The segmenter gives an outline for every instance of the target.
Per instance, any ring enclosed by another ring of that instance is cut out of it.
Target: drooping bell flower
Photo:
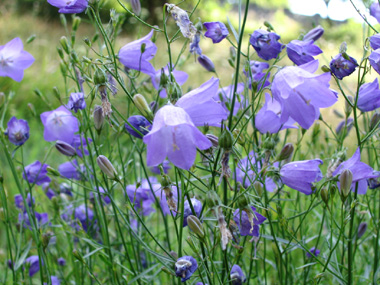
[[[289,59],[293,61],[296,65],[301,65],[309,62],[314,60],[314,56],[315,56],[322,53],[323,52],[318,46],[314,45],[314,41],[307,41],[293,40],[288,44],[287,45],[287,52]]]
[[[61,216],[63,220],[67,222],[71,222],[71,226],[76,230],[80,230],[80,225],[78,225],[77,221],[79,221],[84,231],[88,232],[90,230],[95,230],[97,222],[94,213],[88,206],[87,209],[85,204],[83,204],[75,208],[71,205],[69,205]]]
[[[252,85],[257,85],[256,89],[259,90],[266,87],[270,85],[270,81],[269,80],[270,76],[270,72],[266,73],[264,70],[269,68],[269,64],[265,62],[261,62],[253,60],[249,62],[249,67],[251,70],[251,72],[248,71],[247,68],[244,68],[243,72],[248,79],[248,85],[250,89],[252,89]]]
[[[175,106],[180,107],[185,110],[190,117],[195,126],[202,126],[206,125],[211,126],[220,126],[220,122],[227,119],[228,115],[224,108],[218,103],[213,99],[218,91],[219,79],[212,77],[211,79],[204,83],[199,87],[187,93],[180,98],[177,102]]]
[[[340,53],[337,55],[331,60],[330,65],[331,72],[340,80],[347,76],[348,76],[353,73],[358,65],[356,59],[345,54]]]
[[[25,264],[28,264],[29,266],[29,276],[31,277],[35,275],[40,269],[39,261],[39,257],[38,255],[34,255],[25,259]],[[41,259],[41,263],[43,264],[43,262]]]
[[[280,103],[271,97],[267,92],[265,95],[265,102],[264,106],[260,109],[256,115],[255,120],[255,127],[263,134],[268,133],[277,133],[281,130],[292,128],[298,128],[294,124],[295,122],[290,116],[287,121],[283,123],[281,121],[281,107]]]
[[[265,217],[260,214],[256,212],[256,208],[252,206],[249,208],[253,211],[247,214],[247,211],[239,209],[235,210],[233,218],[239,229],[241,237],[242,236],[254,236],[258,237],[259,235],[259,229],[260,229],[259,225],[263,223],[266,219]],[[253,215],[253,220],[252,218]]]
[[[319,118],[320,112],[319,108],[324,108],[332,106],[337,100],[337,94],[329,88],[331,75],[330,73],[326,73],[319,75],[312,74],[318,69],[318,60],[313,61],[297,67],[295,66],[289,66],[284,68],[277,73],[272,84],[272,92],[273,98],[279,102],[282,106],[280,123],[283,124],[288,121],[289,117],[296,121],[302,128],[307,129],[311,127],[315,120]]]
[[[352,180],[351,191],[355,192],[356,187],[356,183],[358,183],[357,192],[359,194],[366,194],[368,186],[367,183],[367,179],[380,177],[380,172],[374,171],[372,167],[369,166],[363,162],[361,160],[360,148],[357,149],[351,158],[346,161],[342,162],[335,170],[331,176],[339,176],[346,168],[352,172]],[[338,185],[340,187],[339,182]]]
[[[314,42],[318,40],[324,33],[324,29],[319,24],[318,26],[309,31],[305,36],[304,34],[303,41],[314,41]]]
[[[152,189],[154,193],[159,190],[161,186],[158,182],[156,177],[149,177],[149,182],[147,179],[143,179],[137,189],[135,184],[127,185],[126,190],[127,195],[136,210],[141,211],[144,216],[146,216],[155,211],[153,207],[155,202],[154,198],[152,194]]]
[[[40,116],[42,122],[44,126],[44,139],[47,141],[53,141],[60,140],[70,144],[74,138],[74,133],[79,131],[79,123],[77,118],[73,116],[71,112],[64,106],[61,106],[55,110],[42,113]]]
[[[371,4],[370,9],[370,15],[373,16],[380,24],[380,6],[378,2],[376,1],[375,1]]]
[[[58,166],[58,170],[60,174],[64,177],[68,179],[81,180],[85,179],[84,178],[85,170],[85,167],[82,163],[79,167],[77,160],[75,158],[74,160],[63,163]]]
[[[182,86],[187,80],[188,79],[188,75],[186,72],[173,69],[172,71],[172,75],[173,75],[175,80],[178,85]],[[156,71],[155,70],[155,74],[151,76],[152,83],[153,87],[157,90],[159,90],[161,78],[162,71],[161,69]],[[163,98],[167,97],[167,95],[166,88],[163,88],[160,92],[159,96]],[[168,78],[169,76],[169,69],[166,65],[163,69],[164,73]]]
[[[17,119],[16,117],[12,117],[8,122],[7,125],[7,129],[5,135],[7,135],[10,142],[15,145],[18,146],[22,145],[28,140],[29,136],[29,126],[27,121],[22,119]]]
[[[343,119],[338,125],[335,131],[339,136],[345,127],[346,129],[346,135],[348,135],[353,126],[354,119],[350,117],[346,119]]]
[[[151,40],[154,30],[151,30],[149,34],[144,37],[140,39],[127,44],[120,49],[119,54],[119,59],[122,64],[127,68],[136,70],[142,72],[151,76],[155,76],[155,70],[153,66],[149,61],[154,57],[157,51],[157,47]]]
[[[357,106],[362,112],[367,112],[372,111],[380,107],[380,92],[379,85],[377,77],[372,83],[366,83],[361,86],[360,86],[358,95]]]
[[[370,45],[373,50],[379,49],[380,47],[380,34],[376,34],[372,36],[369,39]]]
[[[24,74],[24,70],[31,66],[35,60],[33,56],[29,53],[23,50],[23,44],[20,38],[16,38],[2,46],[0,46],[0,77],[9,77],[18,82],[22,81]]]
[[[206,37],[212,39],[213,43],[218,43],[220,42],[229,35],[229,32],[227,28],[224,23],[217,21],[219,22],[207,22],[203,23],[204,26],[207,30],[204,35]]]
[[[25,211],[26,211],[24,203],[24,201],[21,194],[18,194],[14,196],[15,204],[15,206],[24,212]],[[35,198],[32,199],[30,193],[28,193],[27,196],[26,201],[29,207],[33,206],[31,205],[34,204],[35,204]],[[32,201],[33,199],[33,203]]]
[[[175,272],[177,277],[181,277],[181,281],[184,282],[188,280],[193,274],[197,269],[198,267],[197,261],[191,256],[185,256],[178,258],[175,264]]]
[[[280,36],[273,32],[268,32],[264,30],[259,29],[259,30],[254,31],[250,38],[250,44],[253,46],[257,53],[259,57],[265,60],[269,60],[277,57],[285,46],[277,41],[280,39]]]
[[[152,129],[143,139],[144,143],[147,144],[147,164],[149,167],[158,165],[164,161],[166,157],[175,165],[183,169],[189,169],[194,163],[196,156],[196,148],[203,150],[207,149],[211,147],[211,142],[198,130],[187,112],[182,108],[170,105],[167,105],[158,110],[154,119]]]
[[[241,285],[241,284],[246,282],[246,277],[242,270],[240,266],[235,264],[235,265],[232,266],[230,274],[231,284],[234,285]]]
[[[48,213],[42,213],[34,212],[35,220],[36,224],[35,224],[38,229],[49,222]],[[18,218],[18,222],[21,224],[23,224],[24,228],[30,228],[28,229],[32,230],[32,225],[29,218],[28,214],[26,211],[23,213],[19,213]]]
[[[185,201],[184,206],[184,215],[183,227],[186,227],[187,225],[187,217],[191,215],[197,216],[199,219],[202,208],[202,204],[199,200],[195,198],[191,198],[191,203],[194,209],[195,213],[193,213],[188,200]]]
[[[90,138],[89,137],[86,141],[86,138],[78,134],[76,136],[75,134],[73,140],[70,145],[76,149],[76,153],[79,157],[83,157],[83,153],[85,155],[89,155],[89,153],[87,147],[87,142],[90,143],[92,143],[92,139]]]
[[[81,13],[87,9],[88,5],[88,0],[68,0],[70,1],[64,0],[48,0],[49,4],[58,8],[59,8],[58,12],[60,13],[69,14],[74,14]]]
[[[23,178],[32,184],[40,185],[47,182],[50,182],[51,180],[47,175],[47,169],[48,165],[44,164],[42,165],[40,161],[35,161],[35,162],[26,166],[23,172]]]
[[[225,110],[227,114],[229,114],[232,102],[233,97],[234,85],[231,85],[226,87],[218,89],[217,95],[213,97],[215,101],[220,101],[222,106]],[[244,83],[238,83],[236,91],[237,95],[236,96],[233,114],[235,117],[239,110],[244,108],[247,106],[247,102],[244,97],[242,93],[244,92]],[[240,98],[237,97],[239,96]]]
[[[380,48],[373,51],[368,58],[371,66],[373,67],[378,74],[380,74]]]
[[[313,159],[315,160],[296,161],[288,163],[282,166],[280,172],[281,179],[284,184],[291,188],[301,192],[305,194],[305,195],[309,195],[313,193],[313,184],[321,180],[323,176],[321,171],[318,166],[324,162],[319,159]]]
[[[320,250],[315,247],[312,247],[309,251],[314,255],[312,255],[308,252],[306,252],[306,256],[309,258],[311,258],[315,256],[318,257],[319,253],[320,255]]]
[[[133,136],[137,138],[142,139],[144,135],[145,135],[150,131],[148,131],[151,127],[151,123],[143,116],[139,115],[136,115],[132,116],[127,119],[128,123],[125,123],[125,128],[128,133]],[[129,124],[130,124],[136,129],[135,131]],[[137,129],[141,134],[140,134],[136,131]]]
[[[71,93],[69,99],[67,106],[68,109],[70,110],[74,110],[74,111],[76,114],[78,110],[82,110],[86,108],[86,104],[84,96],[84,93],[80,92],[78,93]]]

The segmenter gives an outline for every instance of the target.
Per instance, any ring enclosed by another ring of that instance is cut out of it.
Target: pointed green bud
[[[209,208],[213,208],[219,206],[221,203],[220,197],[218,195],[214,190],[211,190],[207,192],[207,195],[206,202]]]
[[[59,56],[63,61],[64,57],[64,54],[62,48],[58,47],[57,46],[57,51],[59,55]]]
[[[106,85],[107,81],[107,78],[105,72],[101,69],[97,69],[94,74],[93,78],[94,84],[98,86],[102,85]]]
[[[274,29],[272,25],[267,21],[264,21],[264,26],[266,26],[269,32],[272,31],[274,31]]]
[[[169,187],[171,185],[171,181],[169,176],[165,174],[161,176],[161,180],[160,183],[163,188]]]
[[[283,148],[277,158],[277,162],[278,161],[286,160],[291,157],[294,151],[294,147],[292,143],[287,143]]]
[[[36,37],[36,35],[34,34],[29,37],[28,38],[26,41],[27,44],[31,43],[32,42],[33,42]]]
[[[352,172],[348,169],[345,169],[340,175],[339,179],[340,183],[340,187],[342,199],[344,202],[350,193],[352,184],[353,176]]]
[[[193,215],[191,215],[187,217],[187,222],[190,229],[200,238],[204,238],[205,234],[203,226],[199,219],[195,216]]]
[[[378,113],[374,113],[370,121],[370,130],[376,129],[375,128],[380,120],[380,114]]]
[[[234,139],[233,134],[228,129],[224,129],[219,137],[219,146],[222,148],[226,150],[231,150],[233,145]]]
[[[235,47],[231,46],[229,50],[230,57],[234,62],[236,59],[236,57],[237,53]]]
[[[94,111],[93,114],[94,122],[94,126],[98,133],[99,134],[102,128],[104,121],[104,117],[102,107],[98,105],[95,105]]]
[[[263,187],[261,183],[257,181],[255,181],[253,185],[253,187],[256,191],[257,195],[260,197],[262,197],[263,193]]]
[[[146,117],[147,119],[151,121],[153,118],[153,114],[149,106],[149,105],[143,95],[139,94],[136,94],[133,98],[135,105],[142,115]]]
[[[250,201],[246,194],[239,196],[238,200],[237,201],[237,206],[239,209],[243,209],[248,207],[250,203]]]
[[[117,172],[113,165],[112,164],[108,159],[108,158],[103,155],[99,155],[96,160],[99,167],[103,172],[105,174],[111,179],[116,179],[117,177]]]
[[[322,71],[326,73],[327,72],[331,72],[330,68],[328,66],[324,65],[321,67]]]
[[[329,195],[327,187],[323,187],[321,190],[320,194],[321,196],[322,201],[326,204],[327,207],[328,205],[329,199]]]
[[[69,44],[67,38],[64,36],[62,36],[60,40],[61,45],[64,51],[68,54],[70,53]]]
[[[84,39],[85,44],[89,47],[93,46],[92,45],[91,41],[87,38]]]
[[[60,172],[50,166],[48,166],[47,169],[47,173],[53,176],[59,177],[62,175],[59,173]]]
[[[77,16],[75,16],[73,21],[72,26],[73,31],[77,31],[78,28],[81,22],[81,18]]]
[[[142,43],[140,47],[140,50],[142,54],[145,52],[146,47],[146,43]]]
[[[169,81],[169,78],[165,72],[164,68],[161,68],[160,82],[160,86],[164,88],[166,88],[167,85]]]

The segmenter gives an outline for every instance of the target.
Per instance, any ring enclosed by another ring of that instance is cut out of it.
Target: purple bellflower
[[[169,198],[173,201],[170,202],[173,203],[176,205],[178,204],[178,195],[180,198],[180,193],[179,189],[175,186],[171,186],[171,193],[172,197],[169,197],[167,195],[166,191],[161,187],[155,190],[155,194],[159,201],[160,206],[164,215],[170,215],[172,212],[174,216],[175,214],[176,216],[176,212],[170,210],[169,203],[168,205],[168,200]]]
[[[87,9],[88,5],[88,0],[48,0],[49,4],[58,8],[59,8],[58,12],[60,13],[67,14],[74,14],[81,13]]]
[[[173,71],[172,69],[172,73],[176,82],[181,86],[186,82],[188,78],[188,74],[187,73],[183,71],[179,71],[174,69]],[[161,73],[161,69],[156,71],[155,72],[151,77],[153,87],[157,90],[159,90],[160,85]],[[167,94],[166,89],[162,89],[160,92],[159,96],[163,98],[167,97]],[[169,75],[169,70],[168,66],[164,66],[164,72],[168,77]]]
[[[39,257],[38,255],[34,255],[25,259],[25,264],[28,263],[29,265],[29,276],[31,277],[37,273],[40,269],[39,262]],[[41,262],[43,263],[42,259]]]
[[[48,223],[49,219],[48,217],[48,213],[42,213],[34,212],[36,224],[36,227],[39,228]],[[31,221],[30,223],[29,217],[27,212],[26,211],[23,213],[19,213],[18,218],[19,223],[22,224],[23,224],[24,228],[28,228],[31,230],[32,230]]]
[[[318,40],[324,33],[324,29],[319,24],[318,26],[311,30],[303,37],[303,41],[314,41],[314,42]]]
[[[234,285],[240,285],[245,282],[246,282],[246,277],[242,270],[240,266],[235,264],[234,266],[233,264],[230,274],[231,284]]]
[[[242,236],[254,236],[258,237],[259,235],[259,225],[263,223],[266,219],[265,217],[260,214],[256,212],[256,208],[252,206],[251,207],[251,208],[253,212],[253,228],[251,222],[248,215],[244,210],[240,210],[240,209],[235,210],[233,218],[239,229],[241,237]]]
[[[283,183],[289,187],[305,194],[305,195],[309,195],[313,193],[313,185],[311,184],[321,180],[323,176],[321,171],[318,166],[324,162],[319,159],[313,159],[315,160],[296,161],[288,163],[282,166],[280,171],[280,175]]]
[[[24,212],[26,210],[25,207],[23,199],[21,194],[18,194],[14,196],[15,204],[15,206]],[[33,206],[31,205],[34,204],[35,204],[35,199],[33,196],[33,203],[32,202],[31,196],[29,192],[26,199],[26,201],[29,207]]]
[[[149,34],[144,37],[140,39],[127,44],[120,49],[119,54],[119,59],[122,64],[127,68],[137,70],[154,77],[156,72],[153,66],[149,61],[154,57],[157,51],[157,47],[151,40],[154,29]]]
[[[16,117],[12,117],[8,122],[7,124],[7,128],[6,135],[7,135],[10,142],[15,145],[18,146],[22,145],[28,140],[29,136],[29,126],[27,121],[22,119],[17,119]]]
[[[314,45],[314,41],[306,41],[294,40],[287,44],[287,52],[289,59],[290,59],[297,65],[301,65],[309,62],[314,60],[314,56],[315,56],[322,53],[323,52],[318,46]]]
[[[162,166],[165,174],[169,173],[168,172],[171,168],[170,162],[168,160],[164,160],[162,163]],[[158,174],[160,174],[161,173],[159,167],[157,166],[152,166],[154,167],[150,167],[150,169],[153,173]]]
[[[195,126],[203,126],[207,124],[209,126],[220,126],[220,122],[228,118],[228,114],[222,106],[213,99],[217,93],[219,84],[219,79],[212,77],[211,79],[204,83],[199,87],[189,92],[180,98],[177,102],[175,106],[180,107],[185,110],[190,117]]]
[[[75,159],[76,160],[69,161],[59,165],[58,168],[59,173],[64,177],[68,179],[81,180],[83,180],[84,179],[85,167],[82,163],[79,167],[77,160]]]
[[[65,266],[66,264],[66,260],[62,257],[61,257],[57,259],[57,262],[59,266]]]
[[[76,149],[77,154],[79,157],[83,157],[83,153],[85,155],[89,155],[89,153],[87,147],[87,142],[91,143],[92,141],[92,139],[88,138],[87,141],[85,137],[81,137],[81,135],[77,134],[75,134],[73,139],[70,145]]]
[[[353,126],[354,119],[350,117],[346,119],[343,119],[338,125],[335,130],[338,135],[340,135],[344,128],[345,126],[346,130],[346,135],[348,135]]]
[[[373,51],[368,58],[371,66],[373,67],[378,74],[380,74],[380,48]]]
[[[51,283],[51,285],[60,285],[61,283],[58,277],[53,275],[52,275],[50,279]],[[45,282],[42,284],[46,285],[49,284]]]
[[[35,162],[26,166],[23,172],[23,178],[32,184],[40,185],[47,182],[50,182],[51,180],[47,175],[47,169],[48,165],[44,164],[42,165],[40,161],[35,161]]]
[[[98,188],[98,192],[99,192],[101,197],[102,197],[103,202],[107,205],[111,203],[111,200],[109,196],[105,194],[106,192],[107,191],[103,188],[99,186]],[[96,187],[94,190],[94,191],[89,193],[89,197],[92,202],[94,202],[94,196],[96,196],[97,198],[98,194],[96,190],[95,191]]]
[[[380,47],[380,34],[376,34],[372,36],[369,39],[370,45],[373,50],[379,49]]]
[[[312,247],[309,251],[313,254],[313,255],[312,255],[308,252],[306,252],[306,255],[308,258],[312,258],[314,254],[315,257],[316,256],[317,257],[320,253],[320,249],[319,251],[316,247]]]
[[[207,30],[205,34],[203,35],[206,37],[212,39],[213,43],[218,43],[220,42],[229,35],[228,29],[227,28],[224,23],[217,21],[219,22],[207,22],[203,23],[203,24]]]
[[[359,161],[361,160],[360,148],[357,149],[351,158],[346,161],[341,163],[336,169],[333,173],[333,176],[337,176],[341,174],[343,170],[347,169],[351,171],[353,176],[351,190],[354,192],[356,188],[356,183],[358,183],[357,190],[357,194],[366,194],[368,186],[367,179],[380,177],[380,172],[374,170],[369,166],[363,162]],[[340,187],[339,182],[338,185]]]
[[[71,222],[71,226],[76,230],[80,230],[80,227],[77,222],[78,220],[82,226],[83,230],[87,232],[91,229],[95,229],[96,227],[97,220],[95,219],[94,212],[90,209],[83,204],[75,208],[71,205],[68,206],[65,211],[61,216],[63,220],[67,222]]]
[[[312,74],[318,69],[318,60],[313,61],[298,67],[294,66],[285,67],[276,74],[272,84],[272,94],[274,99],[281,103],[282,108],[280,124],[283,124],[288,121],[289,117],[296,121],[302,128],[307,129],[311,127],[315,120],[319,118],[320,113],[319,109],[332,106],[337,100],[337,94],[329,88],[331,75],[329,72],[319,75]]]
[[[158,165],[164,161],[166,157],[176,166],[183,169],[190,169],[194,162],[196,157],[196,148],[203,150],[207,149],[211,147],[211,143],[196,127],[188,114],[184,109],[170,105],[167,105],[158,110],[154,118],[152,130],[143,138],[144,143],[147,144],[147,164],[149,167]]]
[[[73,116],[71,112],[64,106],[61,106],[55,110],[42,113],[40,116],[42,122],[44,126],[44,139],[47,141],[53,141],[60,140],[65,142],[69,144],[73,141],[74,137],[74,133],[79,131],[79,123],[77,118]]]
[[[151,187],[154,192],[158,191],[162,187],[158,182],[156,177],[149,177],[149,183],[147,179],[142,180],[140,185],[137,189],[135,185],[128,185],[126,188],[126,192],[131,202],[136,210],[141,210],[143,215],[146,216],[155,211],[153,207],[155,200],[152,194]]]
[[[204,56],[203,54],[198,56],[198,61],[201,66],[205,69],[210,72],[215,72],[215,66],[211,59],[205,55]]]
[[[247,77],[248,79],[248,85],[250,89],[252,88],[252,84],[257,84],[257,90],[259,90],[266,87],[270,85],[269,79],[270,75],[270,71],[267,75],[264,71],[264,70],[269,68],[269,64],[265,62],[253,61],[254,60],[250,61],[250,65],[251,73],[244,69],[243,72]]]
[[[71,93],[69,99],[67,106],[68,109],[73,110],[76,114],[79,109],[82,110],[86,108],[86,104],[84,96],[84,93],[80,92],[78,93]]]
[[[347,76],[348,76],[353,73],[358,65],[356,59],[355,59],[351,57],[346,54],[345,56],[341,53],[337,55],[331,60],[330,65],[331,72],[340,80]]]
[[[128,133],[133,136],[137,138],[141,139],[150,131],[148,131],[151,127],[151,123],[143,116],[139,115],[130,116],[127,120],[131,125],[141,133],[141,135],[130,126],[129,124],[125,123],[125,128]]]
[[[181,281],[184,282],[188,280],[197,269],[198,267],[197,261],[191,256],[184,256],[179,258],[178,258],[175,264],[175,272],[177,277],[182,277]]]
[[[23,50],[23,44],[20,38],[16,38],[2,46],[0,46],[0,77],[9,77],[18,82],[22,81],[24,74],[24,70],[31,66],[35,60],[33,56],[29,53]]]
[[[380,107],[380,93],[378,80],[377,78],[371,83],[366,83],[361,86],[360,86],[357,103],[357,107],[363,112],[367,112],[372,111]]]
[[[275,33],[259,29],[259,30],[254,31],[250,38],[250,44],[253,46],[257,53],[259,57],[265,60],[269,60],[277,57],[285,46],[277,41],[280,39],[280,36]]]
[[[191,203],[194,209],[195,213],[193,213],[188,200],[185,201],[184,206],[184,216],[183,227],[186,227],[187,225],[187,217],[191,215],[197,216],[199,219],[202,209],[202,204],[200,201],[195,198],[191,198]]]
[[[55,190],[54,188],[50,187],[50,183],[44,183],[42,186],[42,188],[49,199],[50,200],[54,197],[60,194],[64,194],[72,197],[73,195],[71,191],[72,191],[72,188],[68,185],[65,183],[61,183],[59,186],[59,190]]]
[[[264,106],[260,109],[256,115],[255,122],[255,127],[263,134],[268,133],[277,133],[281,130],[291,128],[298,128],[294,124],[295,122],[290,116],[287,121],[282,123],[281,120],[281,107],[280,103],[271,97],[267,92],[265,95],[265,102]]]
[[[231,85],[226,87],[218,89],[218,93],[217,95],[213,97],[215,101],[220,101],[222,106],[225,110],[228,115],[230,111],[231,110],[229,110],[231,106],[233,97],[234,85]],[[239,110],[240,109],[242,109],[246,107],[247,103],[242,93],[244,92],[244,83],[238,83],[237,89],[236,90],[237,96],[240,96],[240,103],[237,97],[235,101],[233,114],[235,117]]]
[[[371,4],[370,9],[370,15],[373,16],[380,24],[380,6],[378,2],[376,1],[375,1]]]

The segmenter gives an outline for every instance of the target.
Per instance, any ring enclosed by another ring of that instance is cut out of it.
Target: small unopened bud
[[[74,50],[70,53],[70,57],[72,61],[73,62],[78,63],[79,61],[79,59],[77,54]]]
[[[168,96],[173,104],[182,96],[182,90],[178,83],[176,82],[168,82],[166,89]]]
[[[270,151],[274,149],[276,145],[276,143],[272,138],[268,137],[263,141],[262,146],[262,148],[266,150],[269,150]]]
[[[75,16],[73,22],[72,27],[73,31],[77,31],[78,28],[81,22],[81,18],[77,16]]]
[[[168,175],[164,174],[165,175],[162,175],[160,183],[163,188],[168,187],[172,184],[171,183],[170,179]]]
[[[47,169],[47,173],[53,176],[59,177],[61,176],[59,172],[60,171],[58,171],[50,166],[48,166]]]
[[[357,238],[361,238],[364,234],[366,231],[368,226],[367,223],[363,222],[362,224],[361,222],[358,228]]]
[[[51,199],[51,202],[52,200],[54,210],[58,213],[60,208],[59,202],[59,198],[57,196],[53,196]]]
[[[267,27],[268,31],[273,31],[274,29],[272,25],[267,21],[264,21],[264,25]]]
[[[280,161],[285,160],[291,157],[293,153],[294,149],[294,147],[292,143],[287,143],[283,148],[277,158],[277,161]]]
[[[108,159],[108,158],[103,155],[99,155],[96,160],[99,167],[110,179],[116,179],[117,172],[116,171],[112,164]]]
[[[220,198],[217,193],[213,190],[209,191],[208,191],[207,195],[206,202],[209,208],[213,208],[219,206],[221,203]]]
[[[107,82],[107,78],[105,72],[101,69],[97,69],[94,74],[93,79],[95,85],[105,85]]]
[[[213,62],[212,62],[210,58],[205,55],[201,55],[198,57],[198,61],[202,67],[204,67],[207,71],[211,72],[215,72],[215,66]]]
[[[63,61],[64,57],[64,54],[62,48],[58,47],[57,46],[57,51],[59,55],[59,56]]]
[[[68,156],[72,156],[76,155],[76,149],[69,144],[65,142],[58,140],[55,145],[56,149],[61,153],[64,155]]]
[[[103,110],[102,112],[102,107],[98,105],[95,105],[94,112],[93,111],[94,124],[95,128],[99,133],[101,130],[103,125],[104,119]]]
[[[67,22],[66,18],[64,14],[60,14],[60,20],[62,25],[66,28],[67,26]]]
[[[84,264],[85,262],[82,256],[78,251],[74,249],[72,253],[73,255],[76,259]]]
[[[316,41],[323,35],[324,31],[324,30],[319,24],[318,26],[311,30],[303,37],[303,41]]]
[[[62,36],[60,40],[61,45],[64,51],[68,54],[70,53],[69,44],[67,38],[64,36]]]
[[[229,130],[225,129],[222,132],[222,133],[219,138],[219,146],[224,149],[227,150],[231,150],[232,148],[234,139],[233,135]]]
[[[219,140],[218,137],[214,136],[216,135],[210,134],[206,134],[206,136],[212,144],[212,146],[216,148],[217,146],[218,148],[219,142],[218,144]]]
[[[140,0],[131,0],[131,4],[133,12],[137,15],[140,15],[141,11],[141,5]]]
[[[84,39],[85,44],[89,47],[93,46],[92,45],[91,41],[87,38]]]
[[[55,86],[54,88],[53,86],[53,93],[55,97],[56,97],[58,101],[61,101],[61,98],[59,89]]]
[[[370,122],[370,130],[373,130],[376,126],[380,120],[380,114],[378,113],[374,113],[374,114],[371,119]]]
[[[321,67],[321,68],[323,72],[331,72],[330,68],[328,66],[324,65]]]
[[[26,41],[27,44],[31,43],[32,42],[33,42],[36,37],[36,35],[34,34],[29,37],[28,38]]]
[[[41,238],[41,242],[44,249],[46,249],[49,244],[50,239],[52,235],[50,232],[49,232],[42,234]]]
[[[198,237],[202,238],[206,235],[205,234],[202,223],[200,221],[196,216],[191,215],[187,217],[187,222],[189,227]]]
[[[142,114],[143,115],[150,120],[154,119],[153,118],[153,114],[148,104],[143,95],[139,94],[136,94],[133,98],[135,105]]]
[[[161,69],[160,82],[160,86],[164,88],[166,88],[167,85],[169,81],[169,78],[165,72],[164,68]]]
[[[327,207],[328,205],[329,200],[329,196],[328,189],[325,187],[323,187],[321,190],[320,194],[321,196],[322,201],[326,204]]]
[[[254,190],[255,189],[258,196],[261,197],[263,193],[263,187],[261,183],[257,181],[255,181],[253,185]]]
[[[348,169],[345,169],[340,175],[339,179],[340,183],[340,187],[342,198],[343,199],[345,200],[348,196],[351,190],[352,180],[353,180],[353,176],[352,172]]]

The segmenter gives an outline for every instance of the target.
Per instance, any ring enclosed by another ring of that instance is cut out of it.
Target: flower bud
[[[272,25],[267,21],[264,21],[264,25],[267,27],[268,31],[274,31],[274,29]]]
[[[198,61],[202,67],[204,67],[207,71],[211,72],[215,72],[215,66],[213,62],[212,62],[210,58],[205,55],[201,55],[198,57]]]
[[[187,218],[187,222],[189,227],[199,238],[203,238],[205,235],[205,234],[202,223],[200,221],[197,217],[193,215],[189,215]]]
[[[303,37],[303,41],[309,41],[311,40],[315,42],[316,41],[323,35],[324,31],[324,30],[319,24],[318,26],[311,30]]]
[[[220,198],[217,193],[213,190],[209,190],[207,194],[206,202],[209,208],[213,208],[219,206],[221,203]]]
[[[222,133],[219,138],[219,146],[224,149],[227,150],[231,150],[232,148],[234,139],[233,135],[229,130],[225,129],[222,132]]]
[[[108,159],[108,158],[103,155],[99,155],[97,159],[97,163],[100,169],[111,179],[116,179],[117,172],[116,171],[112,164]]]
[[[321,196],[322,201],[326,204],[327,207],[328,205],[329,200],[329,196],[328,189],[325,187],[323,187],[321,190],[320,194]]]
[[[52,237],[52,233],[48,232],[43,234],[42,234],[41,238],[41,242],[44,250],[45,249],[46,249],[49,244],[50,238]]]
[[[73,31],[77,31],[78,28],[81,22],[81,18],[77,16],[75,16],[73,20],[72,27]]]
[[[292,143],[287,143],[283,148],[277,158],[277,162],[278,161],[286,160],[292,156],[294,149],[294,147]]]
[[[67,38],[64,36],[62,36],[60,40],[61,45],[64,51],[65,51],[68,55],[70,51],[69,47],[69,44]]]
[[[261,183],[257,181],[255,181],[253,185],[254,190],[255,189],[258,196],[261,197],[263,193],[263,187]]]
[[[94,74],[93,78],[94,84],[98,86],[99,85],[105,85],[107,82],[107,78],[105,72],[101,69],[97,69]]]
[[[65,142],[58,140],[55,145],[56,149],[61,153],[64,155],[68,156],[72,156],[76,155],[76,149],[69,144]]]
[[[168,76],[165,72],[164,68],[161,68],[160,82],[160,86],[164,88],[166,88],[167,85],[169,81],[169,77]]]
[[[340,175],[339,179],[340,183],[340,187],[342,199],[345,200],[348,196],[350,192],[352,183],[353,176],[352,172],[349,169],[345,169]]]
[[[127,120],[128,123],[125,124],[125,129],[128,133],[137,138],[142,139],[144,135],[146,135],[149,131],[147,130],[151,128],[151,123],[144,117],[140,115],[136,115],[129,117]]]
[[[165,175],[162,175],[160,183],[163,188],[168,187],[172,184],[171,183],[170,179],[168,175],[164,174]]]
[[[62,48],[58,47],[57,46],[57,51],[59,55],[59,56],[63,61],[64,57],[64,54]]]
[[[72,252],[73,255],[76,259],[84,264],[85,262],[81,254],[80,254],[75,248]]]
[[[212,144],[212,146],[216,148],[216,146],[217,148],[219,144],[219,140],[218,137],[214,136],[216,135],[210,134],[206,134],[206,136]]]
[[[327,72],[331,72],[331,70],[328,66],[324,65],[321,67],[322,71],[326,73]]]
[[[168,82],[166,89],[168,96],[173,104],[182,96],[182,90],[178,83],[176,82]]]
[[[368,226],[367,223],[363,222],[362,224],[361,222],[358,228],[357,238],[361,238],[364,234],[366,231]]]
[[[152,120],[153,118],[153,114],[148,104],[143,95],[139,94],[136,94],[133,98],[135,105],[142,114],[144,116],[149,120]]]
[[[93,46],[92,45],[91,41],[87,38],[84,39],[85,44],[89,47]]]
[[[370,130],[373,130],[376,126],[380,120],[380,114],[378,113],[374,113],[370,121]]]
[[[102,107],[98,105],[95,105],[94,112],[93,111],[94,124],[95,128],[99,133],[101,130],[103,125],[104,119],[103,110],[102,112]]]
[[[140,15],[141,11],[141,5],[140,0],[131,0],[131,4],[133,12],[137,15]]]
[[[47,166],[47,170],[46,168],[48,174],[53,176],[60,177],[61,175],[58,171],[50,166]]]

